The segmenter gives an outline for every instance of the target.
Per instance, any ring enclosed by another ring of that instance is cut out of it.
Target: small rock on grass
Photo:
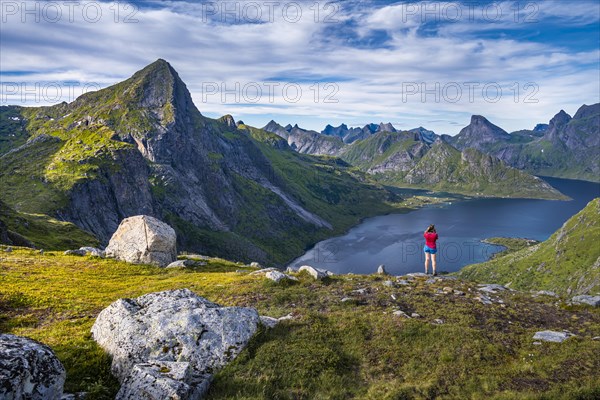
[[[283,273],[279,271],[270,271],[265,274],[265,277],[277,283],[287,280],[297,281],[298,279],[297,278]]]
[[[380,275],[388,275],[388,274],[385,268],[385,265],[382,264],[381,266],[380,264],[377,270],[377,274]]]
[[[576,296],[571,299],[571,302],[575,304],[585,304],[590,305],[596,307],[600,307],[600,296],[580,295],[581,296]]]
[[[539,340],[543,341],[550,342],[560,343],[575,335],[567,331],[557,332],[559,331],[552,331],[548,330],[546,331],[542,331],[536,332],[532,339]]]

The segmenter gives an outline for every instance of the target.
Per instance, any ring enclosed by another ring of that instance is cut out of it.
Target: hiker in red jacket
[[[438,239],[438,235],[436,231],[435,227],[432,223],[427,229],[424,233],[424,237],[426,241],[424,248],[425,256],[425,273],[428,274],[428,265],[431,257],[432,263],[432,270],[434,277],[436,274],[436,255],[437,251],[436,242]]]

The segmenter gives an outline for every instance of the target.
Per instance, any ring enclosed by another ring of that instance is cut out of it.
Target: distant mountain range
[[[348,128],[345,124],[335,127],[328,125],[321,133],[303,130],[297,126],[284,128],[272,120],[264,129],[286,138],[291,147],[300,152],[309,154],[338,156],[370,173],[378,173],[392,171],[405,171],[427,152],[427,147],[397,145],[390,147],[386,144],[401,142],[408,138],[431,147],[438,138],[460,151],[474,149],[500,160],[510,166],[536,175],[595,181],[600,181],[600,103],[591,106],[583,105],[573,118],[561,110],[548,124],[537,124],[533,130],[523,130],[510,133],[495,125],[482,116],[474,115],[469,125],[456,136],[439,135],[422,127],[400,132],[390,123],[368,124],[363,128]],[[410,181],[396,177],[395,183],[402,186],[413,185]]]

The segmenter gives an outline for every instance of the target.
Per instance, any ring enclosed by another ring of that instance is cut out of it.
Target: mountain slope
[[[570,219],[546,241],[531,247],[493,259],[485,263],[473,265],[463,268],[457,275],[466,278],[481,281],[497,282],[507,284],[516,289],[544,290],[550,290],[563,295],[588,294],[600,294],[600,248],[598,244],[600,240],[600,198],[595,198],[584,209]]]
[[[591,106],[583,105],[573,118],[561,110],[550,122],[547,128],[530,131],[524,131],[508,134],[488,121],[481,117],[473,117],[470,125],[465,128],[456,136],[449,140],[451,144],[460,149],[475,148],[491,155],[498,157],[510,165],[537,175],[588,180],[596,182],[600,181],[600,103]]]
[[[229,117],[215,120],[202,116],[193,103],[186,87],[174,69],[165,60],[159,60],[134,74],[130,79],[105,89],[83,95],[72,103],[38,108],[12,108],[24,126],[28,142],[0,156],[0,199],[20,212],[41,213],[71,222],[92,233],[105,243],[124,217],[139,214],[154,215],[172,224],[177,230],[181,249],[265,262],[283,263],[302,252],[306,246],[333,233],[340,232],[367,215],[392,210],[385,202],[391,194],[367,182],[344,166],[296,153],[284,146],[274,147],[266,132],[256,135],[245,129],[238,129]],[[10,138],[11,131],[3,130],[0,136]]]
[[[391,186],[422,188],[470,195],[556,199],[565,199],[565,197],[541,179],[510,167],[495,157],[489,156],[470,148],[461,152],[438,138],[432,145],[428,143],[431,137],[423,136],[421,129],[411,132],[379,133],[365,140],[356,142],[344,149],[340,158],[370,174],[383,183]]]

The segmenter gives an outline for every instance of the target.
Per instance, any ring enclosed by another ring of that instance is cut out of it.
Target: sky
[[[581,105],[600,103],[600,3],[595,0],[559,1],[497,1],[469,0],[464,2],[347,0],[338,2],[273,0],[200,2],[174,1],[109,2],[93,1],[24,1],[0,0],[0,105],[38,106],[73,101],[78,95],[122,81],[158,58],[165,59],[176,69],[190,91],[198,109],[208,118],[230,114],[250,125],[262,127],[272,119],[284,125],[290,124],[320,131],[327,125],[363,126],[368,123],[391,122],[400,130],[422,126],[441,134],[457,134],[478,113],[509,132],[533,127],[539,123],[546,123],[562,109],[573,115]]]

